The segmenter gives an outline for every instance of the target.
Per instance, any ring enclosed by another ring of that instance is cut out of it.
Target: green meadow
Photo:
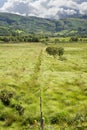
[[[63,57],[64,60],[60,60],[58,56],[55,58],[47,54],[45,50],[47,46],[39,43],[26,43],[21,44],[0,44],[0,130],[40,130],[40,90],[42,95],[43,114],[45,125],[45,130],[87,130],[87,43],[62,43],[56,44],[54,46],[63,47],[65,51]],[[8,98],[9,93],[13,96]],[[7,104],[7,98],[10,101]]]

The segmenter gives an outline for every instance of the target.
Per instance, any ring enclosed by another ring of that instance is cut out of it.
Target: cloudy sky
[[[7,12],[19,14],[24,15],[35,16],[49,18],[61,18],[66,17],[72,15],[83,14],[87,15],[87,0],[0,0],[0,12]]]

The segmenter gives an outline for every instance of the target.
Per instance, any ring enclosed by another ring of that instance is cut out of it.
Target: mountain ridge
[[[83,33],[87,34],[87,16],[80,16],[77,18],[69,18],[57,20],[45,18],[41,18],[32,16],[23,16],[15,14],[5,13],[0,13],[0,33],[1,37],[3,35],[15,35],[16,33],[20,33],[24,35],[25,33],[25,35],[34,33],[35,34],[40,33],[38,34],[49,33],[57,33],[64,32],[64,31],[68,32],[75,31],[73,32]]]

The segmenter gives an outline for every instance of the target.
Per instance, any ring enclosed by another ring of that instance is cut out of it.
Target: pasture
[[[45,130],[64,130],[62,129],[71,130],[76,130],[81,129],[85,130],[87,127],[87,43],[61,43],[54,45],[56,46],[63,47],[65,51],[64,56],[63,56],[65,60],[60,60],[59,57],[54,58],[54,57],[47,54],[45,50],[47,46],[39,43],[37,44],[29,43],[23,44],[0,44],[0,95],[2,91],[12,92],[13,96],[10,101],[9,105],[5,104],[0,99],[0,130],[39,130],[40,124],[40,100],[39,102],[40,95],[40,90],[42,91],[43,107],[43,114],[45,122]],[[17,109],[17,106],[20,106],[20,109]]]

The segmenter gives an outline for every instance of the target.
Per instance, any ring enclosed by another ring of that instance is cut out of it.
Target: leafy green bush
[[[16,104],[16,110],[18,111],[19,115],[23,115],[24,114],[24,110],[23,105],[22,107],[19,103],[17,106]]]
[[[22,125],[24,125],[24,126],[37,124],[37,126],[40,121],[40,117],[38,115],[36,116],[32,114],[28,114],[30,115],[26,115],[23,120]]]
[[[16,121],[16,116],[12,114],[13,115],[9,115],[5,121],[5,126],[11,126],[14,121]]]
[[[61,56],[64,54],[64,48],[60,47],[59,49],[58,47],[58,55]]]
[[[11,121],[12,123],[15,119],[16,121],[16,118],[15,111],[9,107],[6,108],[4,105],[4,110],[3,108],[0,112],[0,121],[4,121],[2,122],[6,124],[3,125],[7,126],[11,124]]]
[[[59,48],[57,47],[50,46],[52,47],[48,47],[47,46],[46,51],[49,55],[53,55],[55,57],[57,55],[59,55],[60,58],[64,53],[64,48],[60,47]]]
[[[10,101],[13,96],[13,92],[8,91],[6,90],[2,90],[0,93],[0,98],[4,105],[9,105],[10,103]]]
[[[63,122],[67,122],[69,120],[69,116],[68,113],[61,112],[59,113],[54,113],[54,114],[50,116],[50,123],[53,124],[58,124]]]
[[[34,123],[34,118],[32,117],[27,117],[27,118],[23,120],[22,125],[26,125],[25,126],[29,125],[33,125]]]
[[[5,121],[5,120],[7,116],[7,114],[2,112],[0,114],[0,121]]]
[[[78,41],[78,37],[71,37],[70,40],[72,42],[77,42]]]

